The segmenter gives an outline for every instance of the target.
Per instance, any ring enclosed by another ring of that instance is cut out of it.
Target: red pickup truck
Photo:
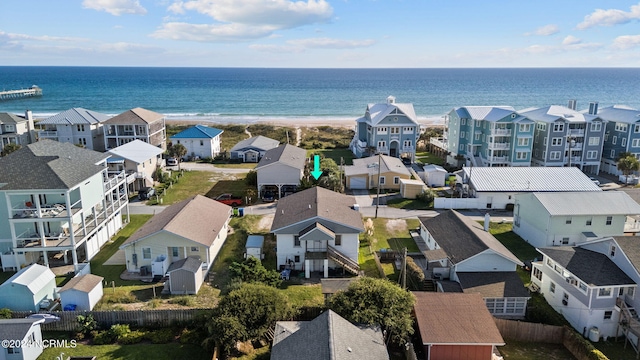
[[[236,207],[242,205],[243,201],[241,197],[233,196],[233,194],[222,194],[215,198],[215,200],[231,206]]]

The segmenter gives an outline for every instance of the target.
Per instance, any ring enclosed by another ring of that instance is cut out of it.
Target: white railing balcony
[[[506,156],[494,156],[489,158],[489,161],[492,162],[496,163],[497,162],[506,162],[508,161],[508,157]]]
[[[504,136],[510,136],[512,132],[512,130],[510,129],[492,129],[491,133],[493,134],[491,135]]]
[[[430,144],[432,144],[437,147],[441,149],[447,150],[448,147],[446,139],[442,138],[430,138]]]
[[[495,142],[493,143],[489,143],[488,148],[491,149],[509,149],[510,147],[510,143],[506,142]]]
[[[580,156],[572,156],[574,157],[570,157],[570,161],[573,163],[577,163],[583,160],[582,159]]]
[[[379,153],[384,153],[388,152],[389,148],[386,146],[378,146],[376,150]]]
[[[357,140],[356,144],[358,148],[362,148],[363,149],[367,147],[367,143],[368,142],[364,141]]]
[[[124,183],[127,179],[126,175],[124,171],[119,171],[121,172],[108,172],[108,174],[107,178],[103,180],[104,186],[104,191],[107,192],[113,188],[116,187],[122,183]]]
[[[39,130],[38,135],[40,138],[56,138],[58,137],[57,132],[58,131],[40,131]]]
[[[585,129],[569,129],[569,135],[576,136],[584,136],[585,132]]]

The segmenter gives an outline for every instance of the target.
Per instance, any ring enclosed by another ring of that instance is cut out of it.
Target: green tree
[[[0,309],[0,319],[11,319],[12,317],[12,313],[11,309],[7,308],[4,308]]]
[[[187,154],[187,150],[185,146],[181,144],[173,144],[168,150],[168,152],[171,157],[175,157],[178,161],[179,170],[181,170],[181,166],[182,158]]]
[[[245,178],[245,182],[247,186],[250,186],[257,187],[257,172],[254,170],[250,170],[247,174]]]
[[[380,279],[364,277],[352,283],[346,291],[338,292],[329,301],[329,308],[353,323],[376,324],[380,325],[392,342],[398,344],[406,343],[413,331],[411,314],[415,300],[413,295],[386,279]]]
[[[233,262],[229,268],[232,278],[240,279],[244,282],[251,282],[262,283],[271,286],[276,287],[280,285],[282,281],[278,272],[274,270],[269,270],[264,267],[260,260],[252,256],[250,256],[242,262]]]
[[[5,156],[21,148],[21,146],[17,144],[13,143],[8,143],[10,144],[5,145],[0,155]]]
[[[633,172],[638,171],[640,167],[640,163],[636,157],[632,155],[631,156],[627,156],[619,160],[617,164],[617,169],[623,172],[624,175],[628,175]]]
[[[407,259],[407,280],[408,288],[413,291],[417,291],[422,290],[422,284],[425,279],[425,275],[421,268],[417,265],[412,257],[407,256],[406,261]]]
[[[322,171],[322,175],[316,180],[311,175],[314,165],[313,161],[308,162],[305,167],[303,177],[300,182],[298,189],[302,190],[310,188],[314,186],[318,186],[337,192],[344,192],[344,186],[341,178],[340,169],[335,160],[328,158],[322,158],[320,162],[320,168]]]

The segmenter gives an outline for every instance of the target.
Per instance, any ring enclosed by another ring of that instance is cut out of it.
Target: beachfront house
[[[107,166],[109,154],[81,148],[69,143],[64,143],[48,140],[41,140],[24,147],[0,159],[0,236],[0,249],[3,271],[15,270],[35,262],[53,266],[67,264],[70,253],[75,272],[79,271],[82,262],[90,260],[99,250],[123,225],[123,215],[128,213],[128,200],[126,188],[126,178],[124,172],[109,172]]]
[[[105,149],[108,150],[112,149],[137,139],[148,143],[154,146],[166,149],[166,134],[165,119],[164,115],[142,108],[135,108],[126,111],[109,119],[104,122],[104,133]]]
[[[24,146],[33,142],[36,140],[33,118],[31,111],[27,110],[24,117],[9,113],[0,113],[0,151],[8,144],[15,144]]]
[[[15,319],[0,319],[0,338],[4,340],[10,339],[25,345],[16,347],[3,346],[0,350],[0,360],[36,360],[43,352],[44,346],[34,346],[33,344],[43,344],[41,325],[45,321],[44,319],[22,318]]]
[[[267,151],[276,147],[279,145],[279,141],[261,135],[242,140],[230,149],[230,159],[240,159],[244,162],[250,162],[257,163],[264,156]]]
[[[100,151],[105,151],[104,142],[103,125],[106,120],[110,119],[109,115],[82,108],[73,108],[37,122],[40,128],[38,135],[38,139],[46,139],[75,144],[91,150]]]
[[[448,114],[447,138],[449,151],[447,162],[453,164],[467,164],[473,166],[485,166],[489,167],[504,166],[530,166],[533,141],[533,132],[534,124],[532,120],[519,114],[511,106],[466,106],[453,109]]]
[[[163,165],[162,153],[162,149],[147,143],[140,140],[134,140],[110,150],[107,152],[112,155],[107,161],[109,171],[121,172],[124,171],[127,177],[128,192],[134,192],[146,187],[152,187],[154,184],[153,176],[155,171]]]
[[[258,193],[261,197],[268,196],[280,198],[296,191],[304,174],[304,170],[307,158],[306,154],[306,150],[289,144],[284,144],[267,151],[255,168],[257,175],[257,187]]]
[[[344,271],[358,275],[359,270],[358,259],[359,235],[364,229],[362,218],[358,212],[352,208],[356,203],[353,197],[338,193],[319,187],[312,188],[290,195],[279,200],[271,230],[276,236],[277,246],[277,265],[280,270],[290,269],[305,272],[305,276],[309,279],[311,272],[319,272],[324,277],[328,277],[330,271],[341,267]]]
[[[542,247],[580,244],[598,238],[606,236],[625,235],[625,224],[636,222],[631,216],[640,215],[640,205],[624,192],[620,191],[602,191],[589,193],[575,192],[544,193],[540,192],[519,194],[515,196],[514,217],[513,231],[535,247]]]
[[[621,105],[617,105],[599,109],[597,115],[606,122],[601,168],[602,171],[609,174],[620,175],[624,173],[617,168],[618,158],[622,153],[627,152],[640,159],[640,110]]]
[[[184,159],[194,158],[198,158],[202,159],[207,158],[212,159],[220,154],[221,148],[221,136],[223,130],[202,125],[195,125],[176,134],[170,137],[170,141],[174,144],[181,144],[186,147],[187,152]]]
[[[411,179],[411,174],[407,168],[399,158],[385,155],[379,155],[353,160],[353,165],[345,166],[344,169],[346,180],[346,187],[350,189],[375,189],[380,185],[381,189],[400,190],[400,179]]]
[[[355,134],[350,147],[356,157],[365,157],[380,154],[396,157],[401,157],[415,160],[415,151],[420,132],[420,128],[413,105],[409,103],[396,103],[395,97],[388,96],[386,103],[368,104],[364,115],[356,120]]]
[[[545,167],[562,166],[576,167],[589,174],[598,174],[600,170],[600,165],[604,140],[605,123],[601,117],[597,115],[598,103],[590,103],[588,113],[576,111],[576,100],[570,100],[568,106],[553,105],[540,108],[523,110],[519,113],[534,121],[535,125],[532,165]]]

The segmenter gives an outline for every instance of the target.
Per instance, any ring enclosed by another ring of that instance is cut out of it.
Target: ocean
[[[262,68],[52,67],[0,67],[0,90],[12,90],[38,85],[43,89],[43,97],[4,101],[0,101],[0,112],[22,113],[29,108],[39,118],[50,116],[73,107],[80,107],[108,114],[117,114],[135,107],[141,107],[164,114],[170,119],[188,119],[224,122],[248,122],[273,119],[319,120],[326,119],[355,119],[363,114],[368,103],[385,102],[389,95],[395,96],[398,102],[409,102],[414,104],[418,118],[440,118],[454,107],[477,105],[511,105],[517,110],[556,104],[565,105],[569,99],[577,99],[579,109],[587,109],[589,101],[598,101],[601,107],[619,103],[640,109],[640,68],[515,68],[497,69],[491,68],[469,69],[296,69]]]

